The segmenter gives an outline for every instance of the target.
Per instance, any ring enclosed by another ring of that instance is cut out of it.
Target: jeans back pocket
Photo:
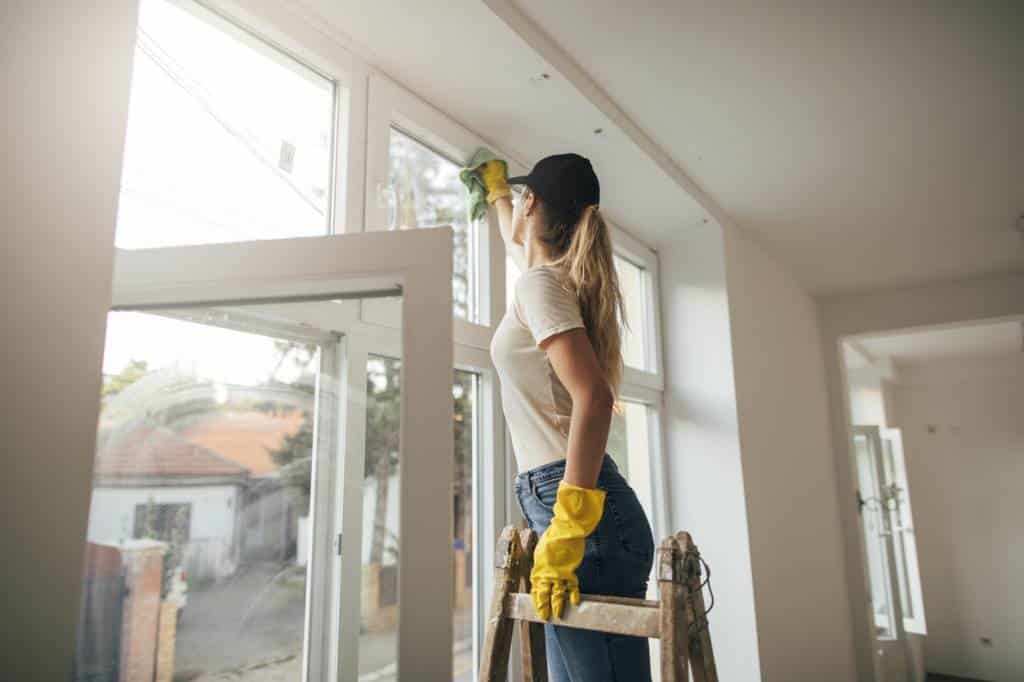
[[[553,513],[553,508],[557,500],[558,489],[562,479],[559,477],[533,482],[531,489],[531,495],[538,505],[542,507],[550,513]]]

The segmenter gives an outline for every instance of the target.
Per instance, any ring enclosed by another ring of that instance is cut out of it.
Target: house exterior
[[[243,466],[181,436],[171,429],[146,419],[134,426],[100,434],[94,471],[94,486],[87,538],[92,542],[118,544],[127,539],[148,535],[173,544],[176,538],[182,545],[181,561],[191,580],[221,579],[234,573],[241,559],[241,515],[250,474]]]

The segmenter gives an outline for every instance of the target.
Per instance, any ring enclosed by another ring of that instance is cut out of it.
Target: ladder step
[[[581,595],[581,602],[579,606],[567,604],[562,618],[544,621],[538,616],[528,593],[513,593],[508,595],[508,617],[513,619],[539,623],[550,622],[554,624],[618,634],[655,638],[660,638],[660,605],[658,601],[600,596]]]

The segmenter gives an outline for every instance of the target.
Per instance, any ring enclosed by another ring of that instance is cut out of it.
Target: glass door
[[[901,430],[894,428],[880,429],[881,448],[880,453],[882,482],[888,497],[887,511],[891,528],[900,600],[905,629],[909,632],[923,635],[927,634],[919,569],[907,469]]]
[[[424,230],[118,252],[104,370],[103,408],[98,430],[76,669],[82,675],[128,671],[146,677],[192,673],[258,680],[272,670],[284,680],[419,679],[423,669],[438,680],[452,676],[452,628],[431,615],[450,611],[453,598],[452,530],[456,518],[449,498],[429,491],[450,491],[454,473],[452,420],[451,227]],[[358,308],[366,299],[388,299],[401,316],[397,327],[382,328],[359,319]]]
[[[894,546],[892,517],[890,511],[891,488],[886,483],[882,455],[882,443],[878,426],[854,426],[853,449],[858,483],[857,501],[863,544],[863,554],[868,582],[871,616],[869,620],[876,680],[889,680],[890,657],[895,656],[898,660],[893,663],[904,671],[909,671],[910,651],[905,631],[898,579],[898,571]]]

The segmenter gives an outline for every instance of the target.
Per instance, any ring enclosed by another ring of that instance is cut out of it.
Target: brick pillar
[[[471,597],[471,592],[467,593],[466,585],[468,576],[466,575],[469,568],[467,564],[467,556],[465,551],[461,549],[454,549],[454,608],[457,610],[466,606]]]
[[[120,675],[119,682],[153,682],[156,668],[157,638],[160,613],[163,558],[167,544],[152,540],[129,540],[121,546],[126,575],[127,598],[124,603],[122,619]]]
[[[156,674],[153,682],[173,682],[178,603],[173,601],[163,601],[160,606],[156,658]]]

